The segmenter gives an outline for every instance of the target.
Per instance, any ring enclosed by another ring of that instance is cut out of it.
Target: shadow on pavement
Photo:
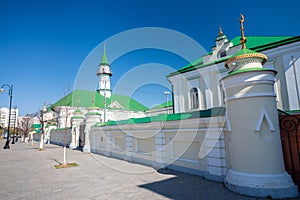
[[[210,199],[215,200],[224,199],[252,199],[262,199],[260,198],[256,198],[243,196],[232,192],[226,189],[223,183],[219,183],[205,179],[199,176],[191,175],[166,169],[158,170],[159,173],[166,174],[174,175],[174,177],[160,181],[141,185],[139,187],[149,190],[164,196],[168,198],[176,200],[189,199],[203,199],[207,200]]]

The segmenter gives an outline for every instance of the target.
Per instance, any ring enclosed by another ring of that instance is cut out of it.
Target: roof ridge
[[[285,45],[291,43],[296,42],[300,40],[300,35],[296,36],[247,36],[248,40],[247,41],[247,48],[252,50],[259,51],[268,50],[266,49],[274,48],[281,45]],[[212,64],[216,64],[229,58],[225,57],[213,61],[213,62],[204,64],[199,62],[200,63],[195,64],[195,61],[199,61],[204,55],[194,61],[184,66],[178,70],[167,75],[168,78],[177,74],[183,73],[196,69],[200,67],[208,66]],[[240,36],[236,36],[229,41],[233,43],[233,47],[240,45]],[[209,53],[205,54],[209,56]]]

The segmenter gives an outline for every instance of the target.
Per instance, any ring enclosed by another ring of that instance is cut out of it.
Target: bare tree
[[[31,127],[33,123],[33,114],[26,114],[26,116],[22,117],[19,123],[20,124],[20,128],[22,132],[22,137],[26,138],[26,136],[27,138],[31,129]]]
[[[68,119],[71,114],[69,111],[69,106],[67,105],[66,98],[65,98],[63,104],[62,102],[62,106],[60,108],[56,107],[53,107],[52,110],[59,115],[60,121],[63,120],[65,120],[65,124],[63,129],[64,131],[64,138],[63,155],[63,164],[62,162],[61,166],[65,166],[72,165],[72,163],[67,163],[66,148],[67,137],[68,123]],[[65,91],[64,96],[65,97],[67,96]],[[70,88],[69,91],[71,91]],[[72,92],[68,93],[71,94],[71,93]],[[64,110],[66,111],[63,111]]]
[[[41,109],[34,114],[35,117],[37,117],[41,124],[41,128],[40,141],[39,150],[43,150],[44,148],[44,142],[45,132],[44,134],[45,128],[45,124],[46,122],[44,118],[44,115],[47,111],[46,101],[45,101],[42,109]]]

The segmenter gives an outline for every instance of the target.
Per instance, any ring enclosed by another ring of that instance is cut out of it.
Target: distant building
[[[6,128],[8,127],[9,119],[9,108],[3,107],[1,108],[0,109],[0,124],[2,128]],[[13,128],[18,126],[17,122],[19,111],[20,110],[16,108],[12,108],[11,111],[10,123],[10,127]]]
[[[173,114],[173,101],[168,101],[168,102],[157,105],[151,108],[150,109],[145,111],[145,114],[148,116],[156,116],[160,114]]]
[[[148,108],[130,97],[122,95],[113,94],[110,86],[110,78],[112,74],[108,60],[106,54],[105,48],[103,55],[99,65],[99,68],[96,74],[99,78],[98,88],[96,92],[92,91],[80,90],[76,90],[61,99],[55,103],[51,107],[52,111],[54,111],[56,120],[59,127],[70,127],[73,114],[76,110],[82,112],[83,115],[87,114],[91,110],[97,110],[99,117],[101,122],[106,122],[112,120],[122,120],[132,118],[136,118],[145,117],[145,112]]]

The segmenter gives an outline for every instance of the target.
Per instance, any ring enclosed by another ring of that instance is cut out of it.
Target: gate
[[[300,114],[296,114],[292,115],[279,115],[280,129],[281,138],[282,142],[282,145],[284,160],[286,171],[292,176],[294,183],[298,185],[298,188],[300,188]]]
[[[79,149],[82,149],[84,147],[85,141],[85,132],[84,134],[85,125],[81,125],[80,128],[79,132],[80,130],[79,138]]]

